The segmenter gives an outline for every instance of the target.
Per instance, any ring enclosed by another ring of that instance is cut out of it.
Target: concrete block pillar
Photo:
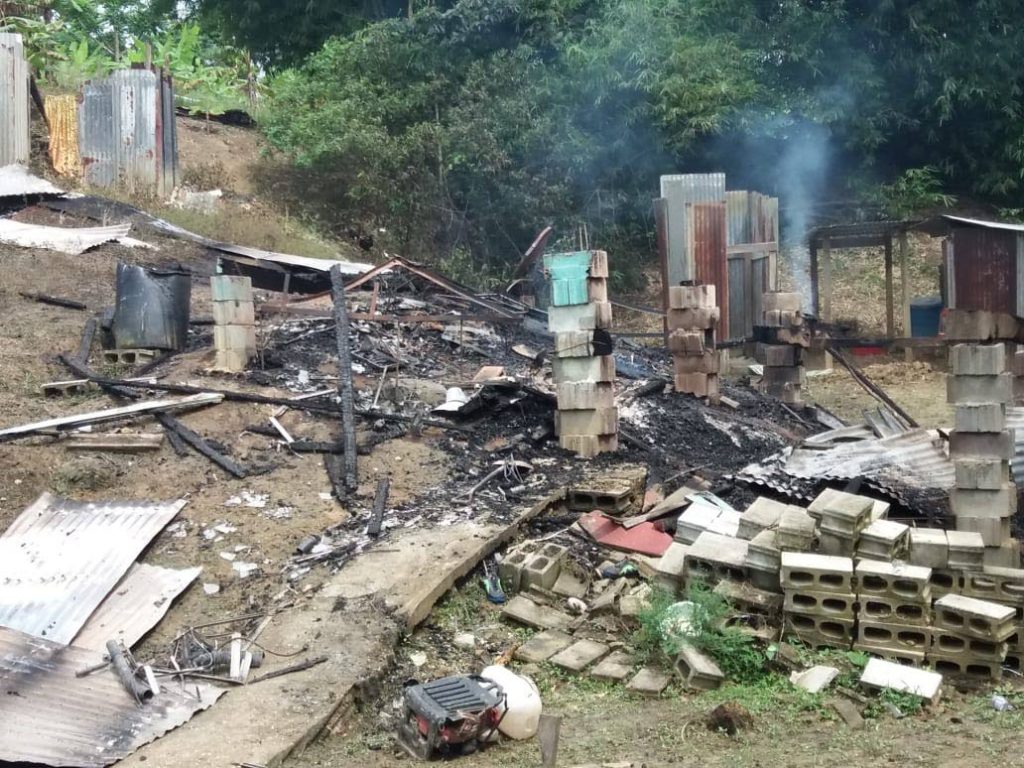
[[[255,327],[255,315],[251,279],[247,277],[222,275],[215,275],[210,278],[213,303],[215,362],[216,369],[232,372],[242,372],[257,351]]]
[[[810,333],[804,322],[801,305],[802,299],[799,293],[770,292],[763,295],[763,311],[760,325],[755,330],[755,335],[759,340],[755,349],[755,357],[764,368],[760,387],[763,392],[790,405],[802,405],[802,389],[806,380],[804,361],[806,351],[810,345]]]
[[[720,358],[716,346],[716,333],[720,318],[720,310],[717,306],[716,289],[714,285],[674,286],[669,287],[667,315],[669,349],[674,360],[674,385],[676,391],[706,398],[716,404],[720,396],[719,380]]]
[[[948,399],[955,409],[955,428],[950,437],[950,455],[956,471],[956,484],[950,495],[950,505],[957,531],[978,532],[984,541],[988,561],[1019,568],[1019,555],[1011,533],[1011,519],[1017,508],[1017,495],[1010,471],[1010,463],[1014,448],[1014,434],[1006,426],[1006,406],[1013,398],[1013,375],[1006,372],[1007,364],[1004,344],[958,344],[950,348],[950,378],[947,385]]]
[[[544,257],[545,274],[549,280],[551,301],[548,311],[548,327],[555,337],[553,368],[558,404],[555,425],[561,446],[586,458],[617,449],[618,414],[614,394],[615,368],[611,333],[612,315],[607,286],[608,258],[604,251],[585,251],[574,253],[552,254]]]

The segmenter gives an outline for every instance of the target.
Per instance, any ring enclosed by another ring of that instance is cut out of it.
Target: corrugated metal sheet
[[[943,215],[943,219],[954,223],[996,230],[1009,231],[1020,233],[1024,233],[1024,224],[1000,222],[967,218],[950,215]]]
[[[174,569],[136,563],[102,602],[73,640],[74,646],[104,652],[107,641],[117,639],[130,649],[156,625],[166,613],[174,599],[186,589],[201,573],[202,568]]]
[[[44,100],[44,108],[49,129],[49,155],[55,170],[61,175],[75,177],[81,173],[81,163],[78,142],[78,101],[74,95],[47,95]]]
[[[177,178],[177,142],[175,122],[173,118],[173,88],[170,80],[148,69],[117,70],[104,80],[86,83],[82,90],[82,102],[79,115],[80,151],[85,181],[91,185],[101,187],[119,185],[130,191],[169,195]]]
[[[950,235],[952,258],[953,295],[957,309],[999,312],[1015,315],[1017,311],[1017,230],[974,226],[955,226]]]
[[[686,208],[686,203],[726,203],[725,173],[691,174],[665,175],[660,178],[661,196],[667,200],[668,226],[667,270],[669,285],[677,285],[681,282],[694,279],[694,261],[690,245],[692,239],[688,231],[689,219]]]
[[[86,82],[82,88],[82,101],[79,113],[79,137],[83,179],[89,185],[106,188],[114,185],[118,177],[117,145],[114,116],[113,86],[110,80]]]
[[[32,224],[6,219],[0,219],[0,242],[24,247],[51,250],[72,255],[78,255],[90,249],[125,236],[132,229],[129,223],[104,227],[80,228],[56,227]]]
[[[0,33],[0,166],[15,164],[28,164],[30,154],[29,131],[29,69],[24,54],[22,35],[10,33]]]
[[[948,503],[948,493],[955,483],[954,469],[943,442],[935,431],[915,429],[893,437],[865,439],[838,443],[830,449],[798,447],[784,451],[756,464],[749,465],[736,475],[737,480],[751,486],[769,488],[781,494],[806,501],[811,499],[822,484],[861,478],[873,489],[930,517],[941,514]],[[838,435],[848,436],[848,429],[833,431]],[[817,437],[818,444],[830,434],[824,433]]]
[[[0,625],[62,643],[69,643],[146,546],[173,518],[187,502],[80,502],[63,499],[44,493],[16,519],[0,539]]]
[[[125,758],[140,747],[188,721],[195,713],[211,706],[224,691],[208,685],[191,682],[185,687],[170,684],[145,704],[138,704],[122,686],[110,667],[80,678],[74,672],[101,664],[104,655],[95,651],[66,646],[5,628],[0,628],[0,687],[5,695],[0,696],[0,762],[100,768]]]
[[[726,203],[696,203],[689,206],[690,216],[691,247],[694,259],[694,278],[700,283],[716,285],[717,300],[721,315],[718,337],[722,339],[729,339],[729,309],[730,305],[726,237]]]
[[[745,337],[752,334],[752,325],[749,333],[746,329],[748,318],[748,306],[751,298],[748,292],[751,286],[750,272],[751,268],[749,260],[743,255],[734,256],[730,255],[727,260],[728,270],[728,300],[729,313],[727,326],[731,332],[730,337],[721,337],[725,339],[736,337]]]
[[[24,165],[13,164],[0,167],[0,198],[7,197],[16,197],[32,195],[64,195],[63,191],[48,181],[30,173]]]

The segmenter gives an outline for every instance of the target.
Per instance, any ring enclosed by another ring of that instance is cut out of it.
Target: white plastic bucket
[[[536,734],[542,709],[541,697],[537,686],[530,678],[516,674],[507,668],[499,665],[492,665],[482,671],[481,676],[491,680],[501,686],[506,697],[506,710],[499,726],[500,732],[512,739],[521,740],[531,738]]]

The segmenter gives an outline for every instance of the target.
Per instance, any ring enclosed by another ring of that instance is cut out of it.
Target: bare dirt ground
[[[946,403],[946,377],[943,364],[920,361],[911,363],[890,361],[885,358],[877,358],[875,362],[862,363],[854,359],[856,365],[924,428],[950,428],[953,422],[953,408]],[[812,375],[808,377],[805,392],[807,401],[818,403],[850,423],[858,423],[863,417],[863,412],[879,408],[879,403],[861,387],[845,369],[837,365],[828,375]]]

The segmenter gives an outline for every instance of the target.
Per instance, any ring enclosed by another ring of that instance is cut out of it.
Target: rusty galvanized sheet
[[[151,540],[167,525],[186,503],[182,500],[170,502],[80,502],[62,499],[45,492],[17,518],[0,539],[0,625],[61,643],[69,643]]]
[[[13,164],[0,167],[0,198],[42,195],[64,195],[63,191],[48,181],[30,173],[24,165]]]
[[[44,100],[44,109],[49,130],[49,155],[54,169],[63,176],[76,177],[81,173],[81,163],[78,144],[78,109],[77,98],[73,95],[47,95]]]
[[[1017,315],[1017,232],[1013,230],[972,226],[954,227],[950,237],[953,256],[952,268],[953,288],[957,310],[980,310]]]
[[[0,696],[0,762],[100,768],[125,758],[137,749],[188,721],[194,714],[211,706],[224,691],[209,685],[190,682],[185,687],[169,682],[149,701],[141,705],[125,690],[114,671],[109,667],[80,678],[74,673],[101,664],[105,658],[101,652],[64,645],[0,626],[0,685],[6,695]]]
[[[82,89],[82,102],[79,114],[80,152],[84,179],[88,184],[100,187],[121,186],[129,191],[156,194],[169,194],[177,178],[177,140],[174,120],[167,123],[167,116],[173,113],[173,90],[170,81],[147,69],[117,70],[104,80],[87,82]],[[167,98],[172,99],[170,108],[166,103]]]
[[[73,640],[74,646],[104,652],[107,640],[116,639],[129,649],[159,623],[175,598],[183,592],[200,574],[202,568],[174,569],[136,563],[102,602]]]
[[[922,429],[913,429],[901,434],[886,438],[872,438],[839,443],[828,449],[795,447],[748,466],[735,475],[737,480],[751,486],[766,487],[795,498],[808,500],[822,483],[862,479],[871,487],[925,514],[933,515],[944,506],[955,480],[953,466],[937,433]],[[830,434],[823,433],[815,438],[819,444]],[[846,434],[846,428],[833,431],[838,434]]]
[[[729,339],[729,308],[730,302],[729,291],[726,234],[726,203],[694,203],[689,206],[690,217],[689,228],[691,239],[691,249],[694,259],[694,279],[699,283],[715,285],[721,317],[717,336],[722,339]]]
[[[22,35],[10,33],[0,33],[0,167],[12,164],[28,164],[30,157],[29,128],[29,69],[24,54]]]
[[[677,285],[681,282],[694,279],[694,257],[691,249],[692,237],[689,231],[689,221],[686,204],[709,202],[726,204],[725,173],[683,174],[662,176],[660,180],[661,196],[667,200],[668,226],[668,273],[669,285]]]
[[[748,309],[751,299],[749,293],[751,286],[751,274],[752,266],[748,254],[730,255],[728,257],[728,299],[729,314],[727,326],[731,331],[732,337],[743,338],[752,335],[753,328],[747,329],[749,313]]]

